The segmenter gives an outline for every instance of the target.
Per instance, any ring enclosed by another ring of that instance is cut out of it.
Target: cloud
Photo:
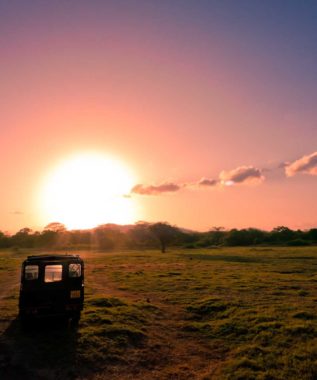
[[[262,173],[263,171],[259,169],[252,166],[242,166],[230,171],[222,171],[219,176],[219,179],[215,179],[204,177],[198,181],[190,183],[183,183],[179,184],[171,182],[166,182],[159,185],[149,185],[137,184],[131,189],[130,194],[149,195],[159,195],[165,193],[177,192],[184,188],[202,188],[215,187],[220,184],[226,186],[237,184],[248,184],[248,185],[261,183],[265,178]]]
[[[286,161],[287,162],[281,162],[277,167],[277,169],[285,169],[289,164],[290,166],[290,163]]]
[[[218,182],[218,181],[214,179],[202,178],[198,183],[199,186],[216,186]]]
[[[152,185],[146,186],[142,184],[138,184],[134,186],[131,190],[131,194],[132,193],[143,195],[158,195],[164,193],[172,192],[176,192],[180,190],[182,186],[179,185],[174,183],[164,183],[160,185]]]
[[[17,215],[23,215],[24,213],[20,211],[13,211],[11,212],[10,213],[10,214]]]
[[[285,172],[288,177],[293,176],[298,173],[303,173],[313,175],[317,175],[317,152],[305,156],[293,162],[286,165],[285,168]]]
[[[262,182],[266,178],[262,174],[261,170],[252,166],[241,166],[237,168],[230,171],[222,171],[219,176],[220,180],[223,185],[228,186],[236,184],[257,184]]]

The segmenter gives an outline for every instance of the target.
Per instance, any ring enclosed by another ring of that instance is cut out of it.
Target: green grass
[[[51,329],[43,326],[24,333],[16,319],[17,309],[20,265],[28,252],[4,251],[0,253],[0,378],[26,377],[41,378],[130,379],[304,379],[317,379],[317,247],[290,248],[222,248],[215,250],[200,249],[194,250],[172,250],[164,255],[156,251],[90,252],[79,252],[86,264],[85,295],[85,308],[78,329],[56,325]]]

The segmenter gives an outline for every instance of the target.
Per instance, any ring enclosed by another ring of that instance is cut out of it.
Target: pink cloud
[[[140,184],[135,185],[132,189],[131,192],[132,193],[143,195],[158,195],[164,193],[172,192],[176,192],[180,190],[181,186],[177,184],[173,183],[164,183],[160,185],[151,185],[147,186]]]
[[[261,170],[252,166],[241,166],[237,168],[230,171],[222,171],[219,176],[220,180],[223,185],[228,186],[236,184],[257,184],[263,182],[265,178],[262,174]]]
[[[293,162],[286,165],[285,168],[285,172],[288,177],[293,176],[298,173],[302,173],[314,175],[317,175],[317,152],[314,152],[314,153],[304,156],[297,160]]]
[[[200,186],[213,186],[217,185],[218,181],[213,179],[203,178],[198,182],[199,187]]]

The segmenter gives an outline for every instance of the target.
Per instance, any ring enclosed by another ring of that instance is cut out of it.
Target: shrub
[[[293,240],[292,240],[288,242],[287,243],[288,246],[307,246],[311,244],[311,243],[312,242],[301,239],[295,239]]]

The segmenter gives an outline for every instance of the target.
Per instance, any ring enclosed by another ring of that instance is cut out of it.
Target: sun
[[[57,221],[63,223],[69,229],[79,229],[92,228],[101,224],[108,223],[128,224],[135,221],[135,206],[132,199],[128,195],[135,182],[131,171],[119,161],[113,158],[105,156],[101,154],[87,153],[70,157],[55,168],[47,177],[41,190],[41,207],[47,221]]]

